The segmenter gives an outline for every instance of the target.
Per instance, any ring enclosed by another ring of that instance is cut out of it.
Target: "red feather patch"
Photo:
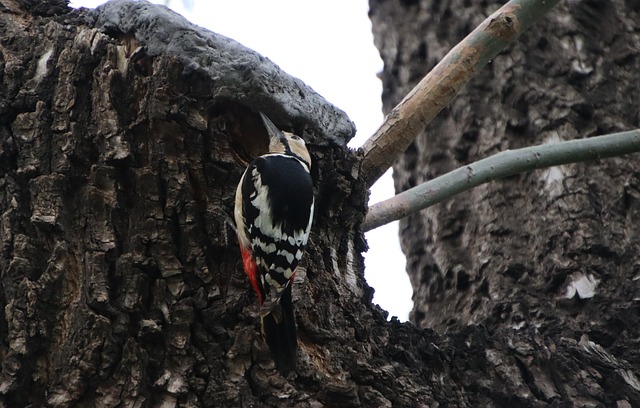
[[[249,278],[252,285],[254,289],[257,294],[260,305],[262,305],[263,301],[258,279],[258,270],[257,265],[250,250],[247,248],[241,247],[241,253],[245,272]]]

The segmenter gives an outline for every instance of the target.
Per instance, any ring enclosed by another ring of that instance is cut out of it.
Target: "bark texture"
[[[566,405],[573,397],[603,405],[640,405],[634,349],[617,349],[588,334],[576,337],[561,315],[540,330],[520,308],[493,315],[494,326],[467,325],[444,334],[385,319],[384,313],[370,304],[372,292],[364,281],[362,256],[365,244],[358,228],[366,208],[366,190],[359,178],[359,156],[344,147],[354,128],[344,114],[261,56],[228,39],[194,26],[166,9],[143,2],[114,1],[95,11],[69,9],[63,1],[0,0],[0,407],[185,407],[498,406],[513,403],[522,406]],[[264,150],[267,138],[256,113],[263,110],[278,126],[305,136],[311,148],[317,207],[305,268],[299,271],[293,294],[299,335],[299,362],[296,372],[281,378],[260,335],[256,300],[239,264],[239,252],[230,220],[235,186],[248,160]],[[637,310],[622,322],[616,311],[637,303],[597,303],[569,301],[577,322],[587,325],[584,307],[602,307],[621,328],[619,339],[632,338]],[[592,199],[611,185],[595,183],[587,196]],[[615,253],[607,258],[619,269],[626,267]],[[617,168],[620,177],[630,174],[621,160]],[[630,193],[625,200],[632,209],[637,196]],[[629,224],[638,217],[627,210]]]
[[[483,186],[400,221],[400,235],[414,292],[414,308],[410,317],[417,326],[450,333],[477,330],[496,341],[507,338],[518,355],[513,359],[495,358],[494,345],[485,342],[486,355],[480,360],[504,374],[504,389],[523,406],[566,404],[573,406],[634,406],[639,404],[640,338],[640,285],[638,259],[640,248],[640,165],[635,155],[595,163],[568,165],[517,176]],[[640,112],[637,102],[627,96],[638,94],[640,65],[639,10],[635,2],[564,2],[491,62],[431,124],[393,167],[397,192],[479,159],[507,149],[638,128]],[[384,111],[388,113],[441,57],[480,22],[500,6],[502,2],[370,0],[375,41],[385,62],[382,78]],[[556,354],[561,343],[606,354],[610,362],[626,368],[606,375],[595,362]],[[475,373],[467,380],[481,387],[492,382],[489,405],[503,405],[494,377]]]
[[[344,343],[351,322],[384,317],[370,307],[371,292],[364,282],[361,253],[365,243],[353,229],[364,218],[366,190],[357,177],[357,157],[344,146],[355,130],[346,116],[298,80],[287,75],[267,59],[229,39],[198,28],[167,9],[142,2],[114,1],[96,10],[70,10],[64,2],[1,1],[0,83],[0,274],[0,406],[136,406],[319,406],[332,399],[358,400],[358,388],[333,375],[355,360],[325,351]],[[236,184],[248,160],[264,151],[268,139],[256,111],[266,112],[279,126],[305,136],[312,147],[318,216],[308,253],[309,267],[298,273],[299,282],[294,289],[302,354],[295,387],[277,374],[265,345],[260,338],[256,301],[242,272],[235,235],[230,222]],[[368,338],[372,324],[359,326],[359,337]]]

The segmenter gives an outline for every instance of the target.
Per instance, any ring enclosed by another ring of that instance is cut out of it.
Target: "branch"
[[[362,164],[362,176],[369,187],[380,177],[407,148],[424,128],[453,98],[478,70],[483,67],[502,50],[554,6],[560,0],[512,0],[488,18],[444,57],[420,82],[386,117],[382,125],[363,145],[364,157]]]
[[[640,152],[640,129],[588,138],[505,151],[460,168],[412,188],[384,201],[370,207],[363,226],[365,232],[407,216],[481,184],[530,170],[586,161],[590,161],[632,153]]]

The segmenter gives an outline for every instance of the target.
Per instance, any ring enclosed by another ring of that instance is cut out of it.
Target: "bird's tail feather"
[[[262,317],[262,329],[268,346],[274,358],[277,368],[283,375],[287,375],[291,370],[295,369],[297,346],[296,326],[294,317],[291,290],[292,285],[288,285],[285,289],[277,305],[272,305],[268,311]]]

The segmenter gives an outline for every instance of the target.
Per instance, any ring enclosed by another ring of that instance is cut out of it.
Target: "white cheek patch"
[[[295,158],[296,158],[300,161],[307,172],[309,172],[309,168],[311,164],[310,156],[303,140],[294,140],[289,138],[289,147]]]

